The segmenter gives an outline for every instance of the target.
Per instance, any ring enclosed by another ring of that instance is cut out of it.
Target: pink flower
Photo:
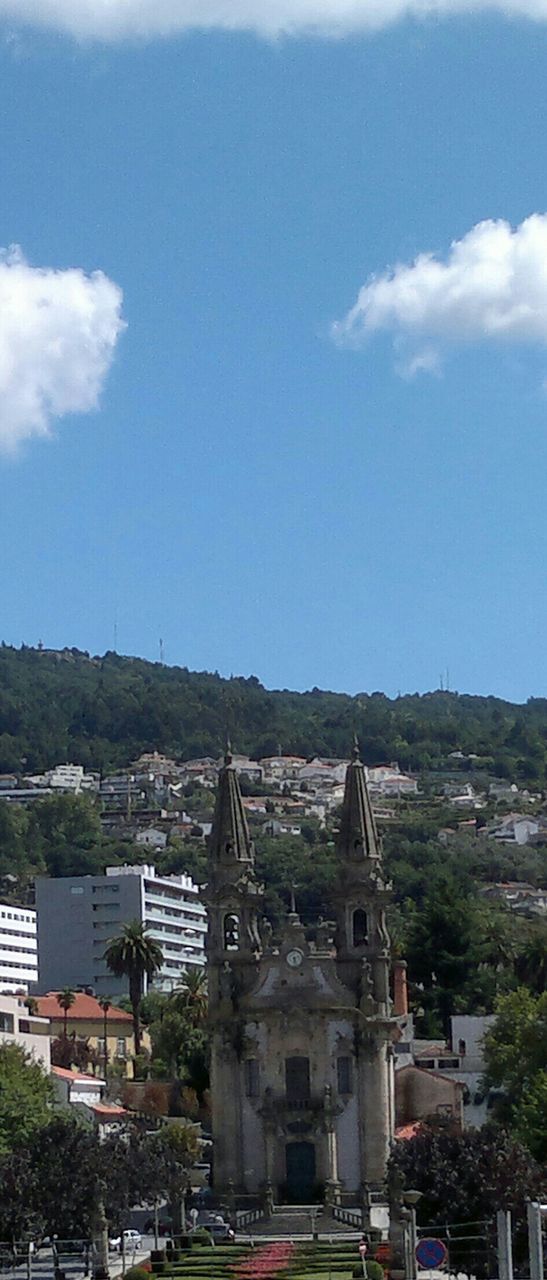
[[[275,1276],[287,1268],[294,1252],[294,1245],[290,1242],[279,1242],[263,1246],[255,1251],[252,1256],[247,1257],[244,1261],[234,1264],[230,1269],[233,1273],[236,1280],[258,1280],[262,1278]]]

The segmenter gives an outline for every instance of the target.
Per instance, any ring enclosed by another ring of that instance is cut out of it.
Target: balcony
[[[290,1115],[295,1117],[310,1114],[318,1114],[324,1110],[324,1096],[311,1094],[306,1098],[291,1098],[284,1094],[275,1094],[267,1090],[263,1099],[263,1112],[271,1111],[276,1114]]]

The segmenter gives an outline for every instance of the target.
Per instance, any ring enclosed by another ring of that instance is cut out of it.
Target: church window
[[[259,1097],[260,1087],[260,1072],[258,1059],[254,1058],[246,1059],[244,1064],[245,1078],[245,1095],[250,1098],[255,1098]]]
[[[230,951],[238,950],[239,946],[239,919],[236,914],[230,913],[224,917],[224,949]]]
[[[285,1059],[285,1068],[286,1096],[289,1102],[306,1101],[310,1096],[310,1066],[308,1057],[297,1056]]]
[[[367,943],[368,939],[368,928],[367,915],[365,909],[359,908],[353,912],[352,926],[353,944],[354,947],[359,947]]]
[[[352,1093],[352,1064],[349,1056],[345,1056],[337,1058],[337,1081],[338,1093],[341,1095],[348,1095]]]

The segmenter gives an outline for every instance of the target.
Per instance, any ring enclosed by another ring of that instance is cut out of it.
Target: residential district
[[[365,769],[357,742],[349,759],[302,758],[282,753],[255,761],[227,749],[224,757],[177,761],[153,751],[114,775],[104,776],[64,762],[41,774],[0,776],[0,806],[27,810],[51,796],[86,797],[99,814],[102,832],[131,850],[131,860],[106,866],[98,874],[38,875],[30,885],[7,872],[0,907],[0,1042],[24,1051],[19,1065],[38,1063],[51,1082],[50,1111],[76,1120],[102,1143],[129,1142],[131,1133],[192,1128],[182,1195],[174,1208],[166,1196],[142,1196],[111,1224],[123,1248],[154,1208],[152,1269],[163,1273],[166,1255],[158,1236],[164,1230],[175,1274],[225,1276],[250,1249],[264,1260],[259,1275],[367,1275],[376,1280],[373,1258],[395,1276],[415,1277],[420,1257],[420,1190],[406,1156],[417,1142],[457,1142],[485,1132],[506,1092],[490,1076],[484,1052],[497,1012],[451,1011],[434,1035],[424,1032],[425,985],[408,981],[406,959],[392,942],[388,926],[391,895],[378,832],[397,828],[402,815],[439,812],[438,846],[480,847],[497,867],[496,849],[537,849],[547,841],[547,806],[543,796],[478,772],[475,757],[452,751],[443,771],[425,778],[408,775],[393,761]],[[286,884],[283,911],[269,920],[255,856],[255,842],[265,835],[281,850],[285,841],[309,841],[309,828],[331,848],[336,870],[327,916],[301,918],[299,899],[305,891],[306,861],[297,880]],[[511,1242],[506,1199],[493,1193],[502,1221],[483,1213],[469,1272],[509,1276]],[[517,920],[542,921],[547,917],[547,889],[539,883],[494,877],[477,891]],[[432,1214],[421,1234],[435,1239],[428,1268],[449,1263],[450,1212]],[[540,1280],[542,1210],[528,1206],[532,1275]],[[108,1257],[98,1244],[110,1210],[105,1202],[106,1219],[93,1234],[93,1270],[98,1277],[109,1269]],[[205,1074],[190,1070],[176,1036],[189,1038]],[[526,1198],[541,1207],[541,1160],[535,1194]],[[224,1242],[223,1262],[209,1251]],[[166,870],[172,852],[180,870]],[[467,1269],[461,1253],[455,1270]]]

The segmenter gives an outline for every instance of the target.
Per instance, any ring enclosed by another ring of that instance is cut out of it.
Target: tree
[[[111,1002],[108,996],[100,996],[98,1002],[103,1013],[103,1029],[104,1051],[104,1074],[106,1080],[108,1067],[108,1022],[107,1018],[108,1012],[111,1007]]]
[[[94,1069],[98,1064],[99,1058],[97,1052],[90,1044],[88,1039],[79,1037],[74,1032],[67,1038],[63,1035],[54,1039],[51,1044],[51,1057],[52,1065],[58,1066],[68,1069],[74,1069],[85,1072],[91,1068]]]
[[[161,968],[163,961],[163,953],[160,945],[149,933],[146,925],[135,919],[123,927],[121,934],[110,942],[105,953],[106,963],[115,977],[127,977],[129,986],[129,995],[132,1009],[135,1056],[139,1056],[141,1045],[140,1011],[145,979],[150,981]]]
[[[496,1019],[484,1038],[485,1082],[490,1086],[502,1091],[498,1104],[498,1112],[510,1127],[521,1133],[531,1131],[532,1116],[535,1112],[537,1101],[543,1092],[542,1083],[538,1078],[544,1071],[547,1060],[547,993],[536,996],[524,986],[499,999],[496,1008]]]
[[[103,840],[99,813],[88,796],[50,795],[36,802],[28,812],[28,838],[31,845],[37,851],[51,876],[58,876],[101,873],[104,865]]]
[[[514,1132],[523,1144],[527,1146],[536,1160],[547,1165],[547,1069],[537,1072],[524,1088],[519,1102],[514,1111],[513,1122]]]
[[[418,1222],[430,1229],[447,1222],[456,1223],[491,1221],[499,1208],[511,1209],[517,1226],[524,1226],[526,1199],[536,1197],[542,1185],[541,1172],[526,1149],[495,1125],[488,1125],[478,1130],[468,1130],[461,1134],[450,1128],[435,1128],[424,1125],[415,1137],[395,1145],[390,1162],[390,1171],[399,1170],[407,1187],[420,1191],[422,1196],[417,1207]]]
[[[156,1138],[133,1131],[121,1138],[112,1136],[102,1141],[94,1128],[70,1115],[49,1115],[47,1124],[22,1141],[14,1151],[0,1158],[0,1175],[2,1186],[0,1201],[0,1235],[3,1240],[20,1239],[25,1233],[58,1235],[59,1239],[90,1238],[101,1203],[107,1207],[110,1226],[117,1230],[126,1223],[128,1210],[134,1205],[148,1203],[166,1192],[173,1177],[173,1155],[168,1155]]]
[[[52,1100],[51,1084],[43,1068],[17,1044],[1,1043],[0,1048],[0,1154],[10,1151],[28,1139],[36,1135],[37,1131],[46,1124],[50,1116],[50,1107]]]
[[[547,925],[545,921],[528,922],[521,946],[517,953],[515,964],[516,974],[520,981],[538,994],[544,993],[547,988]]]
[[[67,1029],[68,1013],[75,1001],[76,997],[75,993],[70,987],[65,987],[61,992],[57,993],[56,999],[64,1014],[63,1023],[63,1035],[66,1042],[68,1035]]]
[[[198,1158],[201,1150],[200,1126],[188,1121],[182,1121],[176,1125],[165,1128],[152,1140],[156,1143],[163,1165],[163,1190],[170,1203],[174,1233],[180,1232],[182,1226],[181,1217],[181,1203],[190,1187],[189,1178],[189,1171]]]
[[[170,999],[175,1007],[179,1009],[188,1016],[192,1025],[199,1026],[204,1022],[207,1015],[208,1002],[207,995],[207,976],[204,968],[193,967],[186,970],[182,985],[171,993]]]

